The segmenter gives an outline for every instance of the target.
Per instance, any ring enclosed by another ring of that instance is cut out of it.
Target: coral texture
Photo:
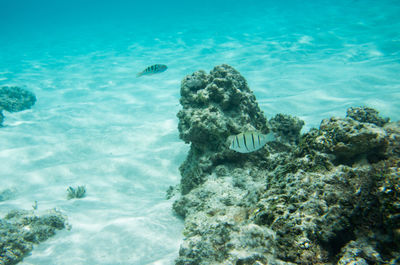
[[[371,108],[365,107],[358,107],[354,108],[349,108],[347,111],[347,116],[357,121],[361,122],[374,124],[380,127],[382,127],[387,123],[389,122],[389,118],[384,118],[380,117],[378,111],[375,110]]]
[[[232,159],[232,152],[227,152],[226,140],[229,135],[237,134],[244,130],[257,130],[263,133],[267,133],[268,131],[266,119],[256,103],[255,97],[248,87],[245,79],[234,69],[227,65],[222,65],[214,68],[209,75],[202,71],[198,71],[184,78],[181,85],[181,102],[183,109],[178,113],[180,138],[187,143],[191,143],[191,148],[188,156],[184,164],[179,168],[182,176],[181,188],[184,195],[204,181],[204,176],[211,173],[214,168],[222,161]]]
[[[65,218],[58,212],[54,210],[41,216],[36,216],[30,211],[19,211],[15,210],[7,214],[4,219],[0,219],[0,264],[3,265],[15,264],[22,260],[24,256],[28,254],[33,249],[33,244],[37,244],[45,240],[54,235],[56,231],[65,228],[66,224]]]
[[[181,197],[174,202],[173,210],[185,219],[184,238],[176,264],[380,264],[387,262],[395,263],[400,254],[400,123],[389,123],[388,119],[381,118],[376,110],[364,107],[349,109],[345,118],[332,118],[323,120],[319,128],[300,135],[303,122],[295,117],[279,114],[267,122],[242,76],[230,66],[223,65],[214,68],[209,75],[201,71],[185,78],[182,83],[182,100],[183,110],[178,114],[181,138],[191,145],[188,157],[180,168],[182,174]],[[247,154],[240,154],[228,149],[224,142],[227,136],[251,128],[267,132],[269,127],[276,135],[277,140],[269,143],[259,151]],[[229,102],[233,95],[241,100],[232,105],[222,103]],[[212,91],[219,91],[217,99],[207,96]],[[224,89],[219,90],[221,84],[225,84]]]
[[[281,142],[285,142],[293,144],[298,143],[301,129],[304,125],[304,121],[303,121],[296,117],[292,117],[288,115],[281,114],[277,114],[277,115],[269,120],[270,125],[272,130],[277,138],[277,140]]]
[[[36,100],[36,99],[35,95],[31,92],[21,88],[17,87],[9,87],[5,86],[5,87],[0,88],[0,109],[3,109],[10,112],[16,112],[28,109],[35,104]]]
[[[0,88],[0,126],[4,118],[2,111],[5,110],[9,112],[16,112],[28,109],[32,107],[36,103],[36,99],[35,95],[31,92],[21,88],[17,87],[9,87],[5,86],[5,87]]]

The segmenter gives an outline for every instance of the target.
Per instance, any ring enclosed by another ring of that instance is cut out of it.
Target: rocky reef
[[[395,264],[400,258],[400,123],[380,117],[376,110],[364,107],[350,108],[345,118],[331,118],[322,121],[319,129],[313,129],[302,135],[300,130],[305,123],[296,117],[280,114],[267,120],[243,77],[234,69],[226,64],[214,68],[209,74],[199,71],[182,79],[181,102],[183,109],[178,113],[180,138],[191,145],[188,156],[180,168],[182,178],[179,187],[181,195],[173,204],[174,211],[185,220],[184,237],[176,264],[369,264]],[[274,132],[277,141],[270,142],[261,150],[246,154],[237,153],[229,149],[226,140],[228,136],[247,130],[256,130],[263,133]]]
[[[28,109],[32,107],[36,103],[36,99],[35,95],[31,92],[27,90],[23,89],[19,87],[11,87],[5,86],[0,89],[0,126],[4,118],[2,111],[5,110],[9,112],[16,112]]]
[[[237,158],[238,156],[231,152],[227,152],[225,145],[226,140],[229,135],[239,133],[244,130],[257,130],[266,134],[269,130],[267,126],[266,119],[257,104],[255,97],[248,87],[246,81],[237,71],[230,67],[223,65],[217,67],[208,75],[203,71],[196,72],[184,78],[181,87],[181,97],[180,102],[184,108],[177,115],[179,119],[179,126],[180,138],[187,143],[191,143],[191,148],[188,156],[186,160],[180,168],[182,177],[181,186],[182,193],[186,194],[196,187],[204,182],[206,176],[210,174],[220,162]]]
[[[55,234],[56,230],[64,229],[67,225],[65,217],[59,212],[55,210],[52,210],[40,216],[35,215],[32,211],[27,211],[15,210],[10,212],[2,219],[0,219],[0,265],[9,265],[19,263],[32,249],[34,244],[37,244],[46,240]]]

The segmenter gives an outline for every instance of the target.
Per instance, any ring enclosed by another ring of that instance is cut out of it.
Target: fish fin
[[[143,75],[143,72],[139,72],[141,73],[137,73],[136,76],[137,78]]]
[[[273,132],[268,133],[266,136],[265,134],[266,140],[267,142],[274,141],[276,140],[275,136]]]
[[[262,134],[260,135],[261,137],[260,136],[261,140],[261,146],[263,146],[268,142],[275,141],[275,137],[273,133],[271,132],[267,134]]]

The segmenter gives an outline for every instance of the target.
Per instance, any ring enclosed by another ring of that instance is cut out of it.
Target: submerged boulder
[[[294,144],[299,142],[300,136],[300,131],[304,125],[304,121],[300,120],[299,118],[284,114],[278,114],[269,120],[269,123],[273,132],[274,132],[275,136],[279,141]]]
[[[319,130],[313,130],[303,137],[302,147],[309,148],[322,152],[333,154],[339,163],[352,163],[357,160],[365,158],[377,161],[383,156],[387,147],[387,142],[388,136],[384,128],[375,124],[384,125],[384,119],[377,116],[377,111],[366,108],[365,109],[357,108],[357,113],[364,113],[360,116],[356,116],[353,108],[349,108],[347,118],[336,118],[324,119],[321,123]],[[369,117],[366,113],[374,113],[373,117]]]
[[[46,240],[55,234],[56,230],[60,230],[66,228],[66,219],[62,214],[55,210],[50,211],[40,216],[35,215],[32,211],[23,211],[15,210],[10,212],[2,219],[0,219],[0,264],[9,265],[18,263],[32,250],[34,245]]]
[[[28,109],[35,104],[36,100],[35,95],[31,92],[27,90],[15,86],[13,87],[9,87],[5,86],[5,87],[0,88],[0,108],[9,112],[16,112]]]
[[[36,101],[36,97],[33,93],[29,91],[16,86],[12,87],[5,86],[0,88],[0,126],[4,119],[2,111],[4,110],[10,112],[16,112],[28,109],[34,105]]]
[[[221,160],[228,159],[232,152],[227,153],[228,147],[226,143],[228,136],[239,133],[243,131],[259,131],[263,133],[268,133],[267,121],[259,107],[252,91],[248,88],[246,80],[233,68],[227,65],[221,65],[214,68],[209,75],[203,71],[199,71],[185,77],[182,82],[181,87],[181,97],[180,101],[183,107],[177,115],[179,119],[178,127],[181,139],[187,143],[191,143],[190,151],[186,160],[180,168],[182,177],[181,184],[181,190],[185,194],[204,181],[204,175],[210,173]]]
[[[354,108],[352,107],[347,110],[347,117],[351,118],[354,120],[365,123],[369,123],[374,124],[377,126],[382,127],[387,123],[388,123],[390,119],[388,118],[384,118],[379,116],[379,112],[374,109],[366,107],[356,107]]]
[[[304,123],[296,117],[279,114],[267,122],[245,82],[237,71],[225,64],[214,69],[209,75],[201,71],[185,78],[182,83],[182,100],[183,110],[178,114],[181,139],[192,145],[187,158],[181,167],[181,196],[173,204],[174,211],[185,219],[184,238],[175,264],[337,264],[361,264],[393,262],[400,254],[400,188],[400,123],[392,123],[380,117],[377,111],[366,107],[349,109],[347,118],[332,118],[323,121],[319,129],[314,129],[301,136],[300,131]],[[253,153],[239,154],[229,150],[224,142],[227,136],[242,130],[255,129],[265,132],[274,131],[277,141],[269,143],[262,149]],[[235,101],[236,96],[242,99]]]

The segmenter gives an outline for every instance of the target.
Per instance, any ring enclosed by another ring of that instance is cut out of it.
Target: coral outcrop
[[[359,159],[361,156],[366,158],[370,161],[377,161],[383,156],[387,146],[387,134],[383,127],[380,127],[372,123],[360,122],[349,117],[343,119],[331,117],[333,118],[323,120],[319,130],[314,130],[306,136],[301,146],[309,145],[310,148],[324,153],[334,154],[336,160],[340,163],[351,163],[355,160]]]
[[[288,115],[282,114],[278,114],[269,120],[269,123],[274,134],[278,141],[287,143],[294,144],[298,143],[300,136],[300,132],[305,122],[296,117],[292,117]]]
[[[345,118],[331,118],[322,121],[319,129],[313,129],[303,135],[299,134],[304,122],[295,117],[279,114],[267,121],[242,76],[230,66],[222,65],[214,68],[209,75],[201,71],[187,77],[182,81],[181,98],[183,110],[178,113],[180,136],[187,143],[192,143],[187,159],[180,168],[182,179],[180,187],[182,195],[174,203],[173,210],[185,219],[184,238],[175,264],[374,264],[395,263],[400,254],[400,125],[380,117],[376,110],[364,107],[349,109]],[[225,142],[228,135],[250,129],[274,132],[277,140],[269,143],[261,150],[246,154],[239,154],[229,149]],[[242,99],[230,104],[236,98]],[[210,97],[215,92],[218,96]]]
[[[191,148],[188,157],[180,169],[182,177],[181,186],[182,193],[186,194],[195,187],[203,183],[205,176],[211,173],[214,168],[222,161],[233,159],[232,151],[227,153],[226,140],[229,135],[237,134],[244,130],[257,130],[266,134],[269,130],[267,126],[266,119],[257,104],[255,97],[248,87],[245,79],[234,69],[227,65],[222,65],[214,68],[209,75],[202,71],[198,71],[184,78],[181,85],[181,97],[180,102],[184,108],[177,115],[179,119],[178,125],[181,139],[187,143],[191,143]]]
[[[34,105],[36,101],[36,96],[31,92],[27,90],[23,89],[19,87],[10,87],[7,86],[0,88],[0,126],[4,118],[1,110],[5,110],[9,112],[16,112],[28,109]]]
[[[53,210],[41,216],[37,216],[30,211],[21,211],[15,210],[10,212],[2,219],[0,219],[0,265],[6,265],[15,264],[22,260],[24,256],[28,254],[32,249],[34,245],[46,240],[55,234],[56,230],[60,230],[65,228],[67,224],[64,216],[57,211]]]
[[[371,108],[365,107],[360,107],[352,108],[354,107],[347,109],[347,117],[352,118],[352,119],[360,122],[374,124],[377,126],[382,127],[387,123],[389,122],[389,118],[384,118],[380,117],[378,111],[375,110]]]

